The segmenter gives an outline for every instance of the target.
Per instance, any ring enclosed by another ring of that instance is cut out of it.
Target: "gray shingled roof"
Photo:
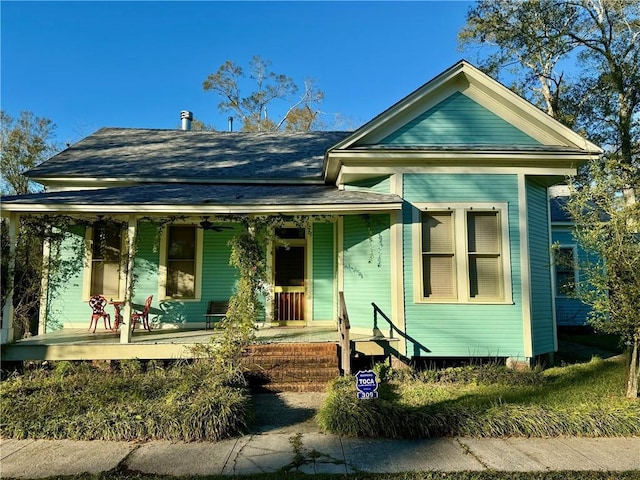
[[[99,189],[42,193],[9,197],[3,198],[3,209],[12,210],[12,206],[63,206],[83,205],[101,207],[107,212],[112,205],[140,205],[144,206],[169,205],[179,211],[181,206],[198,206],[203,208],[221,206],[250,210],[257,207],[273,206],[276,212],[281,205],[306,206],[335,206],[336,211],[352,205],[383,205],[400,204],[402,200],[400,196],[350,190],[340,190],[333,186],[309,184],[305,185],[226,185],[204,184],[172,184],[146,184]]]
[[[321,179],[324,154],[328,148],[348,136],[350,132],[323,131],[319,132],[284,133],[204,132],[197,131],[103,128],[26,173],[30,178],[107,178],[111,179],[161,181],[171,179],[217,179],[221,182],[240,179]]]

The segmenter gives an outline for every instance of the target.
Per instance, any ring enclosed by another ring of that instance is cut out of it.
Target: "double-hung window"
[[[100,294],[110,298],[119,298],[120,294],[121,276],[122,230],[116,226],[107,224],[102,222],[98,222],[89,230],[90,248],[90,277],[89,296]]]
[[[470,302],[502,303],[511,301],[507,212],[506,204],[489,205],[485,204],[464,205],[456,204],[418,204],[414,218],[415,282],[415,297],[417,302],[438,302],[447,303]]]
[[[202,238],[201,230],[192,225],[169,225],[165,232],[163,248],[161,253],[164,275],[164,281],[162,286],[161,297],[165,298],[188,299],[198,299],[200,290],[199,286],[201,266],[200,266]]]
[[[577,275],[575,246],[560,246],[555,252],[555,284],[556,296],[562,297],[566,297],[574,295],[576,290]]]

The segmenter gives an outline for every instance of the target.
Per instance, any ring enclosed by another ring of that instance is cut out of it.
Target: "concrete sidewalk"
[[[488,469],[504,471],[537,471],[560,470],[583,471],[623,471],[640,470],[640,438],[560,438],[538,439],[514,438],[502,439],[452,438],[420,440],[376,440],[347,438],[319,433],[260,433],[214,443],[182,443],[155,441],[145,443],[88,441],[2,440],[0,444],[2,478],[42,478],[52,476],[103,472],[117,468],[158,475],[231,475],[294,471],[309,473],[401,472],[406,471],[476,471]]]
[[[257,416],[251,434],[214,443],[188,443],[161,441],[137,442],[14,440],[0,440],[0,478],[41,478],[51,476],[106,472],[117,468],[157,475],[233,475],[293,471],[309,473],[331,473],[427,471],[477,471],[481,470],[524,471],[567,470],[621,471],[638,470],[640,475],[640,438],[547,438],[543,439],[511,438],[504,439],[444,438],[421,440],[387,440],[357,439],[322,433],[313,418],[322,402],[324,393],[254,395],[252,399]]]

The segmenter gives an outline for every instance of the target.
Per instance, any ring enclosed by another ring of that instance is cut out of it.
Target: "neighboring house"
[[[266,133],[207,132],[103,128],[27,173],[31,179],[46,186],[48,192],[4,199],[1,212],[14,223],[19,215],[67,215],[83,220],[70,230],[78,241],[87,245],[85,265],[61,288],[43,296],[41,330],[55,321],[64,327],[87,328],[89,295],[96,293],[123,300],[129,280],[124,265],[131,264],[135,279],[135,302],[141,303],[152,293],[163,324],[202,327],[208,301],[229,299],[237,278],[229,263],[228,241],[238,230],[238,215],[311,216],[306,228],[281,228],[269,256],[273,280],[266,293],[262,322],[309,327],[337,324],[339,292],[343,292],[353,332],[396,336],[395,353],[401,357],[500,357],[525,362],[557,350],[556,324],[550,248],[551,240],[547,188],[575,173],[576,167],[602,151],[465,61],[460,61],[354,132]],[[122,227],[113,229],[105,219],[121,221]],[[153,220],[164,223],[159,238]],[[128,341],[131,332],[123,328],[122,342]]]
[[[581,274],[579,264],[587,259],[587,254],[580,246],[573,235],[574,223],[565,208],[569,198],[569,188],[565,185],[558,185],[549,188],[550,213],[551,225],[551,236],[552,244],[555,245],[554,254],[556,260],[553,266],[556,319],[558,327],[586,327],[590,307],[576,298],[577,289],[580,288]]]

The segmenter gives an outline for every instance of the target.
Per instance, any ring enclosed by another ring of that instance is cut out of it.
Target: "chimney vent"
[[[229,116],[228,119],[228,130],[229,132],[233,132],[233,116]]]
[[[183,131],[187,131],[191,130],[191,121],[193,120],[193,116],[192,112],[185,110],[184,110],[180,112],[181,124],[181,128]]]

